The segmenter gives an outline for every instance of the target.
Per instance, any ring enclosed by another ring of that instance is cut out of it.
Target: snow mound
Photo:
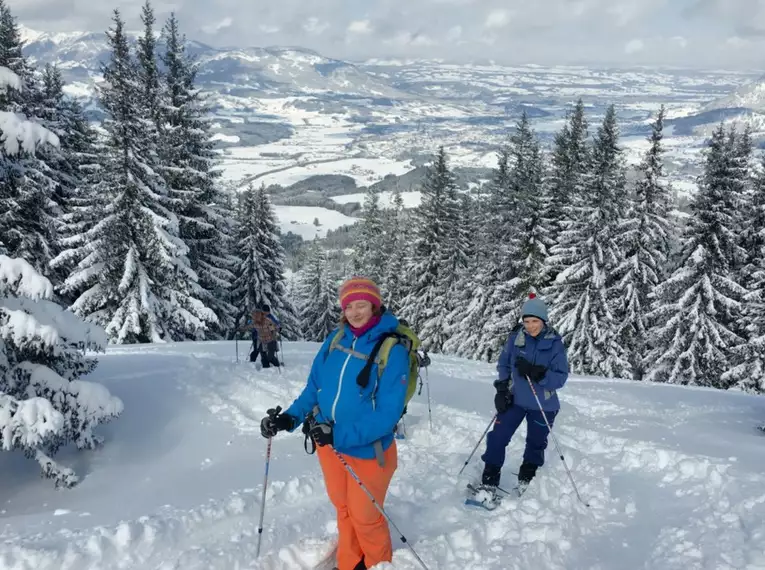
[[[578,500],[551,440],[546,463],[522,500],[508,499],[493,513],[464,506],[462,490],[466,480],[480,471],[479,451],[461,479],[456,475],[492,416],[493,367],[452,357],[434,356],[429,372],[433,427],[430,431],[425,395],[414,397],[405,420],[408,438],[397,441],[400,462],[384,507],[431,570],[466,569],[668,569],[704,568],[750,570],[765,568],[765,436],[755,428],[765,415],[765,399],[738,393],[576,377],[561,391],[562,407],[554,428],[580,494],[592,507],[586,508]],[[303,386],[318,343],[285,343],[285,369],[256,370],[251,363],[237,360],[233,341],[139,346],[110,347],[92,377],[126,403],[120,421],[102,427],[109,444],[84,455],[83,481],[74,489],[58,493],[36,478],[25,463],[0,456],[3,485],[0,498],[0,568],[7,570],[138,568],[200,570],[291,570],[311,568],[331,550],[336,536],[334,512],[326,497],[317,459],[304,453],[301,433],[281,434],[273,443],[260,558],[256,557],[266,441],[259,436],[259,421],[269,407],[289,404]],[[510,444],[502,484],[510,487],[523,453],[524,426]],[[421,568],[394,532],[394,561],[376,568],[406,570]],[[246,354],[249,342],[239,342],[240,357]]]

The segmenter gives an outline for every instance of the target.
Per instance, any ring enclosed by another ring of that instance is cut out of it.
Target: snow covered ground
[[[299,235],[305,240],[312,240],[317,236],[321,238],[326,237],[327,230],[334,230],[342,226],[355,224],[359,219],[348,216],[340,212],[323,207],[307,206],[274,205],[273,208],[279,224],[281,232],[285,234],[289,232]],[[319,225],[314,224],[315,220],[318,220]]]
[[[457,473],[492,416],[493,367],[456,358],[435,356],[429,373],[434,427],[430,432],[425,394],[414,399],[407,417],[408,439],[399,442],[400,460],[385,507],[430,569],[573,569],[752,570],[765,568],[765,435],[753,428],[765,418],[765,399],[740,394],[589,378],[573,378],[561,393],[563,407],[555,428],[581,494],[592,505],[589,509],[578,503],[563,466],[551,446],[546,466],[521,501],[508,501],[492,513],[464,506]],[[107,439],[104,449],[58,457],[77,468],[84,480],[74,490],[58,491],[37,476],[37,465],[15,454],[0,453],[0,569],[5,570],[176,570],[291,570],[311,568],[332,545],[335,524],[315,456],[306,456],[300,432],[274,439],[260,560],[255,558],[266,443],[259,435],[259,420],[269,406],[288,404],[301,389],[318,344],[285,342],[285,370],[256,371],[249,362],[236,363],[234,342],[110,348],[93,376],[125,402],[124,415],[102,429]],[[503,484],[510,485],[523,449],[523,427],[511,445]],[[381,568],[412,570],[420,567],[396,536],[394,562]],[[239,342],[240,356],[245,357],[246,344]]]
[[[404,208],[414,208],[420,205],[422,197],[421,191],[401,192]],[[365,192],[348,194],[332,197],[333,201],[342,204],[353,202],[363,204],[366,196]],[[393,191],[384,191],[379,193],[379,204],[381,208],[389,208],[393,207],[392,199]]]

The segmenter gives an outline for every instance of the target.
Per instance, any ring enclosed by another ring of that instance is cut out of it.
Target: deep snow
[[[492,513],[465,507],[457,473],[492,416],[493,366],[455,358],[435,356],[429,373],[434,431],[429,431],[425,391],[410,404],[407,439],[399,442],[400,462],[385,507],[430,569],[672,569],[765,570],[765,434],[755,429],[765,416],[765,398],[709,390],[574,377],[561,393],[563,409],[554,427],[582,496],[592,505],[588,510],[578,502],[551,440],[547,464],[521,501],[508,501]],[[256,371],[248,361],[236,362],[233,341],[110,348],[91,378],[104,384],[126,404],[122,417],[100,428],[107,440],[102,450],[59,454],[60,463],[74,466],[83,478],[78,488],[55,491],[50,481],[39,479],[37,465],[17,454],[0,453],[0,570],[140,569],[145,570],[281,570],[310,568],[331,548],[335,524],[315,457],[305,454],[300,432],[274,439],[261,557],[255,560],[266,443],[259,435],[259,420],[269,406],[289,404],[302,387],[317,343],[285,343],[286,369]],[[522,454],[524,427],[511,444],[503,484],[510,485]],[[412,569],[420,567],[396,535],[394,563],[383,568]],[[476,473],[478,454],[467,471]],[[241,358],[248,346],[239,342]]]

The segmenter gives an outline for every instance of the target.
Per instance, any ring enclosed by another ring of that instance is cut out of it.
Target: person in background
[[[268,368],[272,365],[278,367],[281,365],[277,356],[279,328],[278,320],[270,314],[270,308],[266,305],[253,313],[253,328],[260,344],[259,345],[261,361],[263,368]]]
[[[516,328],[509,337],[498,361],[498,380],[494,381],[497,416],[493,429],[487,436],[486,450],[482,457],[485,464],[481,482],[483,487],[492,490],[499,486],[506,448],[521,423],[526,420],[527,432],[523,461],[518,474],[519,488],[524,489],[534,477],[538,469],[545,463],[544,453],[547,446],[549,433],[543,411],[551,428],[560,407],[557,391],[564,386],[568,378],[569,368],[564,345],[560,336],[554,329],[548,326],[548,311],[544,302],[532,293],[522,307],[522,317],[523,325]],[[534,396],[530,382],[538,396],[542,409]]]

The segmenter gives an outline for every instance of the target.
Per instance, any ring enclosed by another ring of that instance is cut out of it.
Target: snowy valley
[[[236,47],[218,49],[191,40],[187,49],[200,62],[199,85],[209,96],[215,119],[213,127],[222,158],[223,179],[239,190],[250,183],[272,186],[281,228],[308,239],[357,221],[357,216],[339,215],[335,209],[303,204],[296,210],[279,199],[281,189],[302,181],[301,197],[357,195],[375,182],[388,191],[398,183],[406,193],[414,184],[399,177],[425,164],[440,145],[444,145],[454,168],[466,170],[468,185],[485,183],[496,163],[496,149],[506,141],[522,110],[527,112],[545,148],[549,148],[573,103],[582,96],[593,124],[601,120],[608,105],[615,103],[628,162],[636,165],[647,146],[649,124],[661,104],[667,105],[667,173],[681,197],[694,194],[705,140],[719,121],[752,123],[756,134],[765,132],[757,101],[737,93],[759,93],[759,72],[679,69],[504,66],[485,61],[461,66],[441,61],[403,60],[342,61],[306,49],[274,47]],[[46,33],[22,27],[27,53],[33,62],[58,64],[67,82],[66,93],[80,99],[96,119],[101,113],[93,102],[94,86],[102,81],[99,65],[109,54],[104,32]],[[418,198],[413,195],[406,203],[416,205]],[[341,182],[345,190],[334,189]]]
[[[426,391],[413,399],[406,419],[407,439],[398,440],[400,458],[385,508],[430,570],[614,569],[635,570],[762,570],[765,566],[765,477],[764,434],[752,427],[765,416],[765,399],[739,393],[574,376],[561,392],[562,410],[554,428],[581,495],[591,506],[580,505],[551,442],[546,464],[520,502],[509,500],[492,513],[463,506],[464,478],[455,477],[492,416],[494,366],[436,354],[429,369],[433,430],[429,430]],[[250,362],[237,363],[233,341],[108,348],[92,376],[126,404],[122,417],[100,429],[107,441],[102,450],[59,454],[59,461],[76,465],[84,479],[77,487],[61,492],[35,474],[35,466],[17,454],[0,453],[0,569],[5,570],[287,570],[310,569],[332,546],[335,535],[334,510],[327,499],[316,457],[305,454],[301,431],[274,438],[260,559],[255,559],[266,443],[259,433],[259,422],[268,407],[288,405],[302,388],[318,343],[285,343],[284,370],[256,370]],[[406,570],[421,568],[394,532],[394,563],[376,567]],[[510,485],[523,451],[524,427],[510,444],[503,484]],[[465,472],[475,474],[483,445]],[[247,345],[239,343],[240,357]]]

